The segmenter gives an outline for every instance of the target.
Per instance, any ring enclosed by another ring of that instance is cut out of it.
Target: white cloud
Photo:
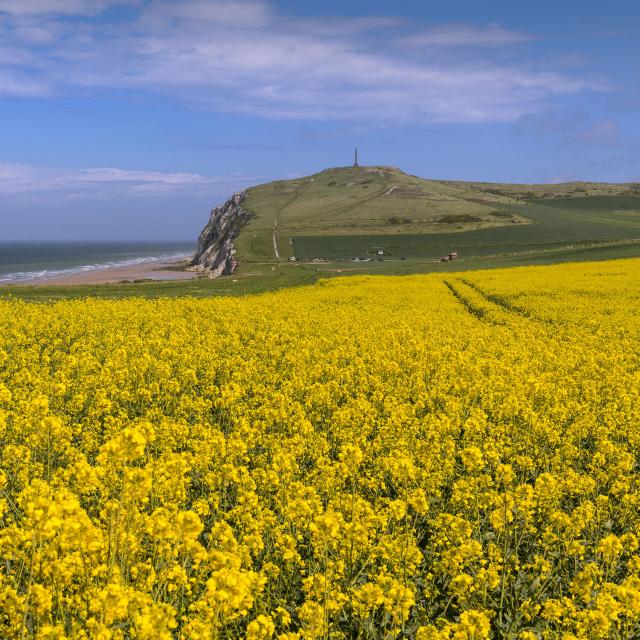
[[[40,97],[49,94],[50,88],[45,81],[30,78],[14,70],[0,67],[0,95],[8,95],[20,97]]]
[[[400,43],[407,45],[425,47],[491,47],[511,45],[536,40],[535,36],[527,33],[507,30],[496,24],[492,24],[487,27],[479,27],[467,24],[449,24],[436,27],[400,39]]]
[[[260,179],[254,176],[232,174],[215,176],[206,176],[190,173],[170,173],[147,171],[124,170],[117,168],[59,169],[7,163],[0,163],[0,194],[15,197],[46,195],[78,199],[82,198],[93,199],[103,196],[126,195],[161,195],[176,192],[206,192],[221,187],[230,188],[243,187]]]
[[[142,20],[147,20],[159,23],[164,22],[170,24],[195,22],[200,25],[231,26],[238,28],[258,28],[263,27],[272,22],[275,17],[269,5],[261,0],[190,0],[178,2],[174,0],[156,0],[143,15]]]
[[[94,15],[99,13],[109,6],[118,3],[113,0],[0,0],[0,13],[3,12],[15,15],[53,14],[68,15]]]
[[[562,148],[586,152],[590,150],[600,153],[605,150],[613,150],[634,154],[639,147],[637,136],[622,127],[618,121],[610,118],[596,119],[587,110],[579,109],[554,111],[542,114],[529,115],[520,119],[514,127],[514,131],[519,134],[532,136],[538,139],[544,138],[554,142]]]
[[[324,38],[351,37],[356,35],[406,26],[406,22],[404,18],[389,16],[362,16],[349,18],[328,16],[326,17],[300,18],[281,20],[281,25],[308,35],[313,35]]]
[[[110,23],[82,20],[36,20],[18,16],[0,23],[0,39],[15,53],[8,77],[8,63],[0,61],[0,95],[63,94],[107,89],[169,95],[202,108],[274,118],[362,122],[479,122],[514,121],[526,114],[543,110],[555,97],[604,88],[600,81],[531,64],[527,62],[503,64],[484,60],[475,52],[448,62],[426,51],[417,59],[415,53],[391,48],[400,19],[372,17],[348,18],[297,18],[280,14],[265,0],[149,0],[132,19]],[[532,37],[494,25],[484,28],[461,25],[451,25],[407,36],[425,43],[475,47],[508,46]],[[58,6],[58,10],[87,7],[83,0],[22,0],[33,9]],[[35,45],[24,30],[38,29],[39,46]],[[0,7],[14,4],[14,0],[0,0]],[[390,31],[387,38],[380,36],[380,29]],[[47,42],[48,33],[56,36]]]
[[[576,141],[589,144],[594,144],[600,147],[605,146],[615,146],[619,144],[621,140],[621,133],[619,125],[615,120],[609,119],[605,119],[595,123],[589,128],[576,136]]]

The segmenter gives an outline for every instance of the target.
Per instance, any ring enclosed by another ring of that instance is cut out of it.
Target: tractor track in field
[[[473,316],[480,321],[496,326],[510,326],[509,318],[514,319],[519,318],[548,327],[566,324],[566,322],[537,316],[528,310],[513,303],[503,296],[485,291],[476,284],[464,278],[456,278],[451,280],[443,280],[443,282],[457,301]],[[499,316],[504,313],[508,314],[506,319]],[[465,292],[463,287],[467,287],[470,291]],[[480,298],[474,301],[474,297]]]
[[[554,325],[558,322],[549,318],[545,318],[534,315],[528,310],[512,303],[505,297],[498,294],[485,291],[476,284],[464,278],[459,278],[459,281],[463,283],[474,291],[488,302],[500,307],[504,310],[518,315],[527,319],[549,325]]]
[[[502,323],[496,321],[491,318],[488,313],[488,310],[475,304],[452,284],[449,280],[443,280],[444,285],[447,287],[453,296],[465,309],[470,315],[483,322],[494,325]]]

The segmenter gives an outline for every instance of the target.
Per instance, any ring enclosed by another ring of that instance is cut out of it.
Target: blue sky
[[[237,189],[272,179],[292,177],[350,163],[354,146],[359,145],[362,164],[395,165],[410,173],[430,178],[526,182],[549,182],[570,180],[639,181],[640,173],[640,5],[631,1],[589,2],[436,2],[207,0],[0,0],[0,241],[26,239],[194,239],[207,218],[209,209]]]

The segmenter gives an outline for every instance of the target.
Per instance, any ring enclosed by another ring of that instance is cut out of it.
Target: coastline
[[[129,283],[142,280],[167,281],[176,280],[185,280],[198,278],[201,274],[184,270],[189,254],[183,257],[160,261],[156,260],[134,264],[115,266],[111,266],[106,268],[82,271],[65,274],[39,277],[21,282],[0,282],[0,289],[4,286],[32,286],[55,285],[63,286]]]

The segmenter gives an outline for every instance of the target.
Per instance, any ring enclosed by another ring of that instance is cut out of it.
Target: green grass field
[[[237,274],[221,278],[88,286],[29,286],[0,288],[0,296],[14,296],[30,300],[52,301],[73,297],[109,297],[211,296],[256,294],[280,288],[310,284],[321,278],[358,274],[390,275],[491,268],[568,261],[602,260],[640,256],[640,189],[638,184],[614,185],[591,183],[573,183],[562,185],[507,185],[427,181],[384,167],[330,169],[305,179],[272,183],[251,189],[243,206],[256,212],[257,217],[242,232],[237,243],[240,268]],[[387,254],[382,262],[351,262],[353,257],[376,257],[376,248],[383,248]],[[456,250],[461,258],[453,263],[441,263],[439,257]],[[275,259],[273,240],[275,236],[281,259]],[[307,261],[291,263],[286,258],[294,255]],[[322,257],[326,262],[311,262]]]
[[[332,168],[305,178],[273,182],[250,189],[243,206],[257,215],[241,233],[237,245],[241,269],[252,268],[251,264],[275,260],[274,240],[281,261],[293,256],[303,259],[326,258],[348,258],[368,255],[374,246],[389,246],[396,257],[434,259],[457,248],[471,256],[496,255],[534,249],[592,240],[626,240],[640,236],[635,230],[640,217],[632,213],[640,210],[640,184],[613,184],[580,182],[554,185],[519,185],[427,180],[409,175],[390,167]]]
[[[274,234],[281,259],[293,256],[293,243],[298,236],[408,235],[478,229],[528,222],[515,209],[518,199],[442,182],[421,179],[389,167],[351,167],[326,170],[315,175],[294,180],[273,182],[250,189],[242,206],[257,215],[241,234],[237,242],[238,256],[242,263],[259,262],[275,258],[273,242]]]
[[[252,272],[214,279],[204,277],[190,280],[150,281],[135,283],[127,283],[65,286],[61,285],[40,285],[4,286],[0,287],[0,298],[15,297],[30,301],[44,301],[51,302],[72,298],[98,297],[111,299],[133,297],[151,298],[188,296],[197,297],[224,296],[238,296],[261,293],[287,287],[313,283],[321,274],[310,266],[300,264],[290,265],[277,265],[265,264],[257,266]]]
[[[203,278],[194,280],[156,281],[128,284],[56,286],[39,285],[0,287],[0,298],[18,298],[33,302],[55,302],[59,300],[92,297],[112,299],[135,297],[151,298],[189,296],[193,297],[238,296],[263,293],[283,288],[310,285],[320,279],[358,275],[407,275],[432,272],[452,272],[517,266],[551,264],[561,262],[575,262],[620,259],[640,256],[640,242],[619,242],[588,245],[577,245],[572,248],[552,249],[524,254],[504,256],[467,257],[451,263],[414,258],[403,261],[389,260],[368,263],[334,262],[317,264],[295,263],[274,263],[255,264],[253,271],[216,279]]]
[[[292,242],[295,255],[302,259],[326,258],[331,259],[348,259],[359,256],[371,256],[379,246],[391,254],[389,258],[414,258],[435,259],[452,251],[458,251],[462,258],[498,256],[563,249],[571,250],[577,246],[640,240],[640,196],[602,196],[562,199],[543,199],[516,206],[519,213],[528,218],[531,224],[516,224],[454,233],[420,234],[331,236],[321,235],[295,237]]]

